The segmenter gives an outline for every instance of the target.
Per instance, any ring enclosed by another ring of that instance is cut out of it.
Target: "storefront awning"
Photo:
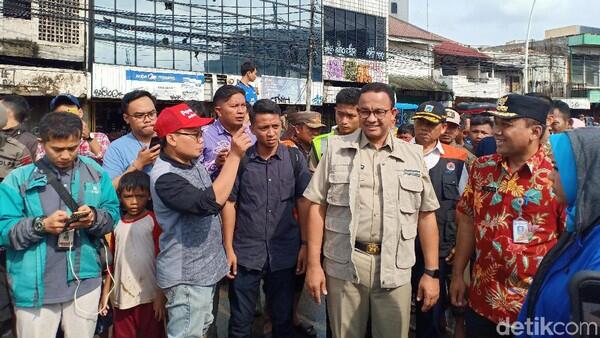
[[[433,91],[434,92],[451,92],[445,84],[437,82],[429,78],[422,78],[399,76],[390,76],[389,81],[390,85],[396,89],[401,90]]]

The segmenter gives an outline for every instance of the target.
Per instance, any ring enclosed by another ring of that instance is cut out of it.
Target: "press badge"
[[[516,243],[526,244],[530,242],[529,222],[520,216],[519,218],[513,220],[513,242]]]
[[[75,230],[68,230],[70,231],[61,232],[58,236],[57,244],[57,248],[63,250],[67,250],[72,247],[73,247],[74,241],[74,236]]]

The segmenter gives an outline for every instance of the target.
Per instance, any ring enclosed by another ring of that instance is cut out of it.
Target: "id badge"
[[[57,248],[63,250],[67,250],[72,247],[73,247],[74,241],[74,234],[75,230],[70,230],[60,233],[58,236],[57,244]]]
[[[526,244],[530,242],[529,229],[529,222],[522,218],[517,219],[513,220],[513,242],[516,243]]]

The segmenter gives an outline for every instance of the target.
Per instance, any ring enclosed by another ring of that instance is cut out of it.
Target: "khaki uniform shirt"
[[[408,144],[389,135],[385,146],[378,151],[377,157],[373,156],[373,166],[379,169],[373,172],[373,186],[368,188],[369,182],[362,182],[360,178],[366,178],[361,168],[363,164],[363,154],[370,146],[361,141],[365,137],[361,130],[348,135],[330,137],[326,152],[320,162],[303,196],[315,203],[327,206],[323,243],[324,267],[328,275],[355,283],[360,283],[354,263],[354,243],[365,234],[369,236],[376,234],[382,242],[381,255],[381,274],[380,279],[382,288],[395,288],[410,282],[411,268],[415,264],[414,241],[416,236],[419,211],[435,211],[439,205],[425,165],[421,146]],[[365,190],[375,191],[371,207],[366,206],[369,202],[361,196]],[[374,231],[374,220],[380,224],[378,233]],[[363,217],[371,219],[365,226],[362,221]],[[375,180],[380,183],[375,189]],[[378,208],[376,218],[374,208]],[[380,205],[375,205],[375,198]]]

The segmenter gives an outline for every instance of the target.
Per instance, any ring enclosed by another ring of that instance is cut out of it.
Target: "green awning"
[[[391,86],[398,90],[412,90],[423,91],[446,92],[451,92],[444,83],[440,83],[428,78],[405,77],[403,76],[390,76],[389,81]]]

